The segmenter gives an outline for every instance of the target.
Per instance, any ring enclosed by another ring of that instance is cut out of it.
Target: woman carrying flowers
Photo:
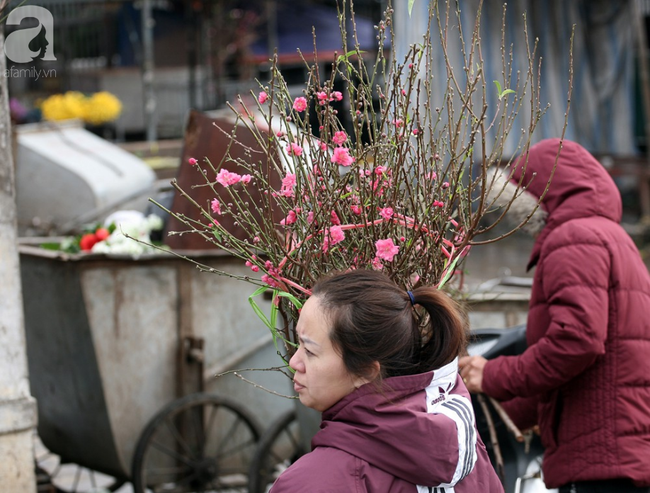
[[[300,345],[289,362],[294,373],[294,388],[303,404],[324,413],[321,428],[312,441],[312,452],[302,457],[281,475],[272,488],[272,493],[349,491],[362,492],[502,492],[503,488],[490,462],[484,446],[477,432],[469,394],[458,374],[458,355],[465,348],[466,328],[459,309],[449,296],[434,288],[420,287],[408,292],[401,289],[384,274],[369,270],[354,270],[323,279],[314,286],[313,294],[303,306],[297,327]]]

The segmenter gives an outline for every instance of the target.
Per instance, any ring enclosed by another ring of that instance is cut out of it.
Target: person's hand
[[[483,370],[487,362],[486,359],[480,356],[468,356],[464,357],[461,357],[459,361],[460,373],[467,388],[472,393],[478,393],[482,392]]]

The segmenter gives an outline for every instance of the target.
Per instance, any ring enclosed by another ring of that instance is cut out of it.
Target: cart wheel
[[[266,430],[261,437],[251,463],[249,474],[249,493],[266,493],[277,478],[285,469],[303,455],[304,451],[299,438],[299,426],[295,410],[290,410],[285,413]]]
[[[115,492],[124,485],[126,481],[81,466],[73,463],[62,463],[59,456],[47,450],[38,437],[35,436],[34,444],[35,452],[35,469],[38,491],[54,491],[58,493],[87,493],[100,491],[105,492]]]
[[[156,492],[205,492],[210,491],[247,492],[248,481],[247,472],[260,435],[258,422],[240,405],[229,399],[211,394],[200,393],[186,396],[173,402],[161,410],[146,426],[137,444],[132,467],[132,479],[135,493]]]

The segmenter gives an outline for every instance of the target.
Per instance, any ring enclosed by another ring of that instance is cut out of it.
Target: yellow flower
[[[121,113],[122,105],[118,98],[108,92],[104,91],[96,93],[88,97],[77,91],[70,91],[63,94],[56,94],[43,101],[41,105],[41,109],[44,120],[57,121],[75,118],[83,119],[87,123],[94,125],[100,125],[115,120]]]
[[[106,91],[102,91],[94,94],[87,100],[84,117],[85,121],[92,124],[97,125],[112,121],[118,118],[122,109],[122,105],[118,98]]]
[[[74,91],[70,91],[64,94],[57,94],[49,97],[42,103],[41,108],[44,119],[53,121],[57,121],[75,118],[83,118],[85,101],[85,97],[82,93]]]

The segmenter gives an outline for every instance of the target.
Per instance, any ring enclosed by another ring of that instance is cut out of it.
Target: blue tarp
[[[312,26],[315,30],[317,52],[322,53],[337,51],[341,54],[342,46],[342,40],[337,11],[334,9],[318,5],[304,5],[297,2],[293,2],[285,4],[279,4],[277,11],[277,51],[279,55],[295,55],[299,49],[303,54],[312,54],[314,47]],[[362,50],[375,50],[377,46],[376,33],[372,20],[356,16],[356,33]],[[266,56],[269,52],[267,45],[267,35],[265,31],[252,46],[252,51],[255,56]],[[348,21],[347,25],[349,49],[353,48],[352,39],[352,26],[348,15]]]

